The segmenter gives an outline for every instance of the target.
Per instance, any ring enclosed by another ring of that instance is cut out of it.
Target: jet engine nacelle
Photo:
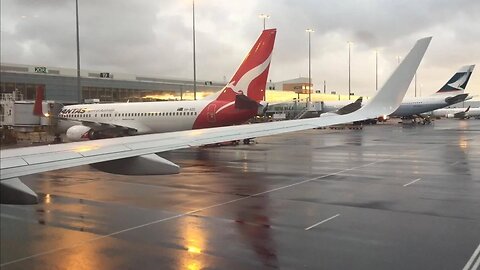
[[[93,130],[89,127],[82,125],[76,125],[67,129],[66,134],[68,140],[73,141],[77,141],[93,139]]]
[[[454,118],[454,114],[446,114],[446,118]]]

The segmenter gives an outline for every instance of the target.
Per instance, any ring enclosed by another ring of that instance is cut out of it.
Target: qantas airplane
[[[255,116],[263,107],[262,102],[264,95],[276,33],[276,29],[268,29],[263,31],[258,39],[229,82],[222,90],[201,100],[195,101],[147,102],[99,104],[82,104],[63,107],[59,115],[58,132],[65,133],[69,140],[73,141],[130,135],[134,135],[216,127],[243,123]]]
[[[36,193],[20,181],[20,177],[27,175],[54,170],[89,164],[100,170],[117,174],[136,175],[148,175],[171,174],[179,173],[179,166],[157,155],[162,152],[233,140],[240,140],[248,138],[273,135],[375,118],[380,115],[389,114],[398,108],[408,89],[410,83],[431,41],[430,37],[418,40],[416,44],[369,103],[354,112],[347,114],[296,120],[262,123],[246,125],[228,126],[133,136],[50,145],[12,149],[0,150],[0,189],[1,193],[0,202],[14,204],[34,204],[38,201]],[[233,91],[234,86],[227,86],[224,92]],[[249,84],[256,84],[255,79]],[[250,89],[247,84],[244,89]]]
[[[399,107],[389,116],[397,117],[412,118],[415,116],[448,106],[471,98],[468,93],[464,93],[466,87],[475,66],[476,65],[468,65],[460,68],[446,84],[435,93],[426,97],[419,97],[405,98]],[[334,111],[350,103],[352,101],[332,101],[330,102],[324,102],[323,110],[326,112]]]

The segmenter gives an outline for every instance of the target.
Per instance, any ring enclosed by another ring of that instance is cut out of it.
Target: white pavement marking
[[[464,267],[463,270],[477,270],[479,266],[480,262],[480,255],[479,257],[480,249],[480,244],[479,244],[474,252]],[[470,267],[475,260],[476,257],[476,263],[470,269]]]
[[[402,186],[404,186],[405,187],[410,185],[422,179],[420,178],[418,178],[414,180]]]
[[[473,267],[472,266],[471,270],[478,270],[479,264],[480,266],[480,260],[478,256],[477,259],[477,260]]]
[[[367,167],[376,164],[392,160],[393,158],[379,160],[363,165],[350,168],[346,169],[333,173],[300,181],[289,185],[283,186],[251,195],[244,197],[239,198],[225,202],[190,211],[150,222],[118,231],[105,235],[103,235],[79,242],[70,246],[62,247],[42,252],[29,256],[10,261],[2,264],[0,264],[0,267],[27,260],[33,258],[54,253],[57,252],[77,247],[81,245],[85,244],[106,238],[137,229],[152,225],[186,216],[206,210],[217,207],[244,200],[280,190],[310,182],[331,176],[336,175],[349,171],[364,167]]]
[[[339,214],[337,214],[331,217],[326,219],[314,224],[313,225],[306,228],[305,227],[305,231],[309,230],[328,221],[333,219],[341,215]]]

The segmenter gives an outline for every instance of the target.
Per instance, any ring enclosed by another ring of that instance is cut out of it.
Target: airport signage
[[[111,73],[107,72],[104,72],[100,73],[100,78],[112,78]]]
[[[34,68],[35,72],[36,73],[47,73],[48,71],[46,67],[36,67]]]

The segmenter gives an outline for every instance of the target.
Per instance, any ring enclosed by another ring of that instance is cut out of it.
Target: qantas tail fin
[[[459,71],[455,74],[453,76],[441,89],[436,92],[437,93],[441,93],[459,91],[463,92],[465,89],[472,73],[475,66],[476,65],[467,65],[469,66],[465,66],[461,67]]]
[[[45,91],[44,86],[37,86],[36,89],[36,94],[34,106],[33,110],[33,114],[37,116],[44,116],[43,113],[42,103],[44,99],[44,93]]]
[[[266,85],[276,33],[276,29],[269,29],[264,30],[233,76],[227,85],[220,91],[212,95],[206,97],[207,100],[214,100],[235,101],[238,94],[244,94],[249,98],[258,102],[262,101],[265,94]]]

